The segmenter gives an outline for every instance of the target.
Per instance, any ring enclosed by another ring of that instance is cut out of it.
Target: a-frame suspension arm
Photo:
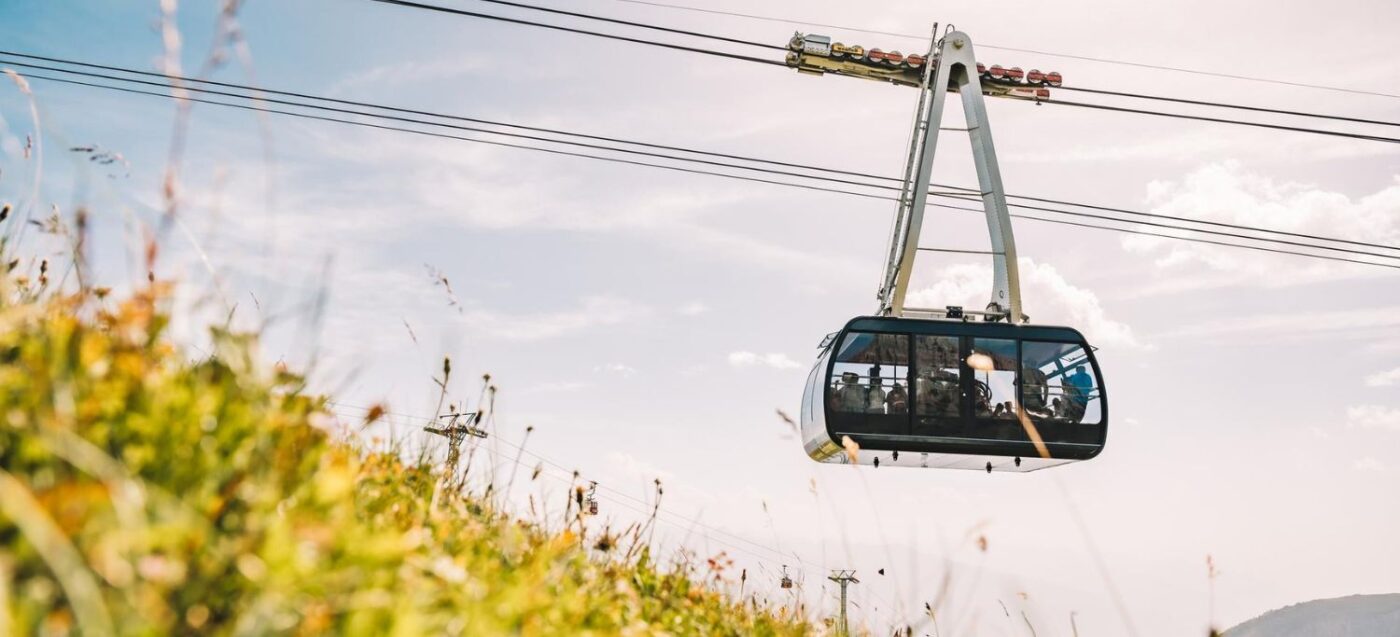
[[[993,315],[1002,315],[1015,324],[1024,321],[1020,297],[1015,243],[989,124],[971,40],[963,32],[949,31],[937,46],[936,72],[928,85],[920,89],[928,92],[927,109],[923,121],[917,124],[910,150],[910,166],[918,167],[906,181],[900,204],[890,257],[881,291],[881,314],[901,316],[906,312],[905,300],[918,248],[944,105],[949,91],[954,89],[961,97],[991,242],[994,270],[993,290],[987,309]]]

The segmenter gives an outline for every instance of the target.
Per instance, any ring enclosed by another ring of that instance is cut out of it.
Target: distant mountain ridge
[[[1356,595],[1338,598],[1315,600],[1292,605],[1265,613],[1225,631],[1224,637],[1393,637],[1400,636],[1400,594],[1377,594],[1373,595]]]

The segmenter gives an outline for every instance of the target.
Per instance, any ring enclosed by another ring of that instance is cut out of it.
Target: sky
[[[894,203],[201,105],[192,108],[178,181],[179,221],[165,237],[156,275],[179,282],[177,336],[199,357],[209,320],[264,327],[263,358],[304,370],[352,421],[359,407],[384,402],[397,417],[380,435],[431,444],[418,430],[436,408],[443,356],[452,358],[451,401],[475,407],[483,373],[497,389],[492,436],[481,449],[507,475],[530,428],[522,473],[547,457],[544,476],[512,492],[523,511],[529,495],[561,503],[571,470],[599,483],[603,516],[622,527],[651,499],[655,478],[665,486],[658,542],[707,556],[725,551],[768,598],[834,609],[827,569],[856,568],[853,616],[875,630],[920,621],[924,604],[948,586],[937,620],[941,634],[1096,634],[1199,635],[1305,599],[1400,591],[1400,507],[1392,506],[1400,474],[1400,273],[1388,270],[1017,220],[1024,307],[1034,322],[1078,326],[1098,348],[1113,413],[1105,453],[1091,461],[1022,475],[814,464],[775,411],[795,414],[818,341],[853,316],[873,312]],[[236,17],[242,41],[212,76],[234,82],[652,142],[896,175],[902,167],[915,93],[910,89],[354,0],[249,1]],[[984,62],[1060,71],[1071,84],[1400,121],[1400,99],[1160,71],[989,47],[1010,47],[1400,93],[1400,50],[1388,29],[1400,16],[1395,3],[1205,2],[921,3],[893,0],[872,11],[856,3],[734,0],[705,7],[876,30],[923,34],[934,21],[968,32]],[[987,105],[1007,191],[1400,246],[1400,149],[1393,144],[993,100]],[[32,101],[7,79],[0,87],[0,200],[70,217],[81,206],[92,215],[91,272],[97,283],[125,290],[145,277],[138,254],[143,228],[157,228],[177,111],[170,100],[31,80]],[[215,2],[164,2],[153,0],[0,2],[1,49],[135,68],[199,74],[220,25]],[[540,3],[781,44],[798,28],[887,49],[916,50],[917,40],[668,9],[616,0]],[[968,255],[920,256],[910,294],[933,305],[985,303],[991,265]],[[926,247],[986,249],[986,228],[977,216],[930,209],[922,235]],[[967,145],[945,133],[934,181],[973,183]],[[93,145],[125,160],[100,166],[69,147]],[[796,594],[775,587],[782,564],[801,582]],[[37,235],[26,249],[55,255],[53,240]],[[42,158],[25,151],[27,136],[41,142]]]

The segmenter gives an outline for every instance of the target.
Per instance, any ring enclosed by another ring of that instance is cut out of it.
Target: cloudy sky
[[[787,563],[810,603],[832,608],[826,568],[857,568],[856,614],[875,628],[915,621],[946,582],[941,634],[1071,634],[1071,618],[1084,634],[1198,635],[1212,619],[1207,556],[1215,563],[1214,621],[1223,627],[1303,599],[1400,590],[1400,506],[1400,274],[1386,270],[1025,221],[1016,225],[1026,311],[1038,322],[1078,325],[1099,348],[1114,415],[1106,453],[1091,462],[1024,475],[841,467],[812,464],[774,410],[796,413],[804,378],[822,336],[873,307],[893,203],[200,105],[193,109],[179,184],[180,221],[166,238],[158,274],[182,282],[181,303],[246,326],[266,324],[265,358],[303,368],[346,410],[383,401],[399,414],[397,435],[409,436],[434,409],[442,356],[453,357],[453,400],[475,400],[484,372],[498,387],[496,430],[487,446],[507,472],[528,425],[528,449],[554,462],[529,493],[560,499],[572,469],[603,484],[604,513],[625,524],[660,477],[666,488],[661,541],[734,557],[760,591],[776,597],[776,572]],[[237,18],[243,38],[214,77],[264,86],[595,134],[894,175],[901,169],[914,93],[909,89],[376,4],[363,0],[252,1]],[[969,32],[983,61],[1063,72],[1067,83],[1400,121],[1400,99],[1217,78],[990,48],[1012,47],[1400,93],[1395,3],[1187,2],[946,3],[884,2],[876,13],[856,2],[707,2],[704,6],[849,27],[922,34],[934,20]],[[1391,144],[993,100],[989,108],[1008,191],[1400,246],[1400,149]],[[157,220],[176,111],[172,101],[32,80],[40,136],[26,95],[8,80],[0,88],[0,199],[69,215],[81,204],[93,214],[96,278],[119,289],[145,277],[134,245]],[[180,2],[166,31],[157,0],[84,1],[0,2],[2,49],[144,69],[200,73],[219,27],[215,2]],[[617,0],[549,1],[557,6],[783,44],[797,25],[679,11]],[[989,265],[962,255],[920,261],[913,294],[931,304],[982,304],[990,281]],[[931,210],[922,237],[928,247],[985,249],[986,232],[976,215]],[[934,180],[962,185],[974,181],[965,143],[945,133]],[[812,27],[869,46],[915,50],[919,41]],[[122,154],[126,163],[96,164],[67,148],[90,145]],[[204,344],[197,320],[178,326],[194,357]],[[31,193],[42,148],[39,197]],[[52,251],[39,236],[26,248]]]

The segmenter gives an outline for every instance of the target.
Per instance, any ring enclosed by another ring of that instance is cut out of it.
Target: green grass
[[[121,302],[92,292],[64,295],[36,292],[35,283],[0,274],[0,634],[152,635],[177,634],[525,635],[638,634],[789,635],[820,631],[798,613],[726,594],[719,574],[683,560],[657,561],[638,527],[619,537],[592,529],[577,515],[557,528],[521,520],[422,461],[406,461],[395,451],[373,450],[331,430],[332,419],[322,399],[304,394],[302,377],[258,363],[255,336],[213,329],[214,355],[192,362],[163,334],[168,318],[158,284]]]

